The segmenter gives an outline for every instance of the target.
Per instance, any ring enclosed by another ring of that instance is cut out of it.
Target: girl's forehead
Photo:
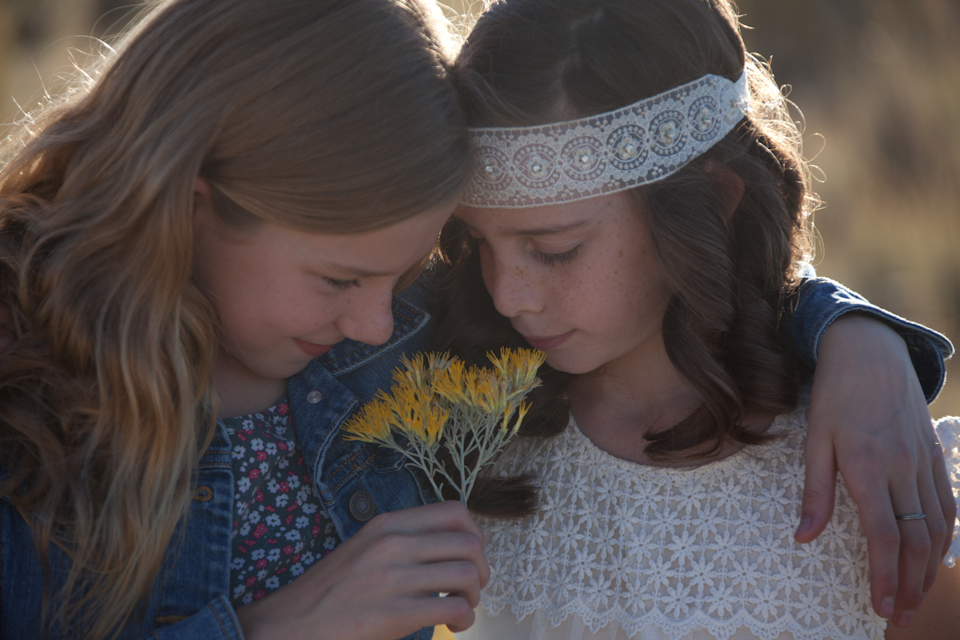
[[[585,228],[602,222],[610,213],[620,213],[634,205],[623,193],[616,193],[568,203],[522,208],[479,208],[460,206],[455,215],[470,227],[480,229],[493,230],[505,235],[546,235]]]

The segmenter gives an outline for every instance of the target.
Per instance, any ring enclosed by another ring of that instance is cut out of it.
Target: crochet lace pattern
[[[736,83],[712,74],[619,109],[581,119],[530,127],[474,128],[469,131],[477,160],[473,178],[461,198],[461,204],[480,208],[531,207],[582,200],[603,194],[621,191],[666,178],[706,151],[730,132],[749,110],[750,96],[748,77],[745,71]]]
[[[524,522],[483,520],[492,579],[484,591],[476,624],[464,637],[505,637],[581,639],[603,631],[602,638],[644,637],[725,640],[754,637],[764,640],[874,639],[883,637],[885,622],[872,610],[866,545],[857,510],[840,479],[835,512],[825,532],[814,542],[802,545],[792,540],[804,484],[803,442],[806,434],[807,410],[803,408],[778,417],[768,432],[780,436],[768,445],[749,447],[719,462],[688,469],[645,466],[618,459],[597,448],[573,423],[556,438],[526,440],[510,448],[498,464],[502,473],[533,472],[540,476],[542,509]],[[960,420],[954,418],[938,423],[955,489],[960,486]],[[534,615],[532,630],[508,636],[501,632],[516,627],[497,615],[509,612],[518,620]],[[955,539],[949,565],[960,549]]]

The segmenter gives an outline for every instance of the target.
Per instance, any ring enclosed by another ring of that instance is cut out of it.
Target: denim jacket
[[[954,345],[943,335],[877,307],[858,294],[829,278],[818,278],[804,280],[788,308],[786,342],[794,344],[796,355],[809,367],[814,368],[824,331],[832,322],[847,313],[863,313],[884,321],[904,338],[913,364],[928,403],[933,402],[942,390],[946,377],[945,361],[954,355]]]
[[[387,386],[402,355],[428,348],[430,316],[425,310],[434,283],[428,274],[393,300],[394,330],[391,340],[377,347],[345,340],[288,381],[288,397],[301,448],[313,473],[315,487],[344,541],[376,514],[433,501],[429,492],[397,456],[367,444],[343,440],[339,426],[379,389]],[[193,502],[188,514],[173,537],[146,608],[123,628],[120,639],[154,638],[160,640],[239,639],[243,636],[229,597],[233,480],[228,437],[221,427],[200,462]],[[938,393],[944,381],[944,359],[953,354],[953,346],[942,335],[876,308],[858,295],[827,279],[807,281],[793,301],[787,332],[795,342],[800,357],[813,366],[822,334],[832,321],[847,311],[868,313],[887,321],[906,338],[928,401]],[[0,504],[0,640],[40,639],[40,615],[43,592],[43,575],[27,522],[5,501]],[[50,555],[53,588],[62,583],[70,564],[62,552],[52,548]],[[54,629],[53,637],[77,637],[75,630]],[[433,629],[425,628],[409,637],[429,640]]]

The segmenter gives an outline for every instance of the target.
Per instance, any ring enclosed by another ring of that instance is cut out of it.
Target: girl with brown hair
[[[800,285],[814,198],[796,127],[767,68],[745,53],[734,8],[725,0],[501,0],[482,15],[461,52],[457,69],[479,162],[442,246],[453,265],[437,343],[469,357],[499,344],[528,344],[546,352],[545,388],[524,423],[526,434],[495,466],[501,486],[538,477],[540,507],[521,520],[483,520],[492,575],[475,623],[463,638],[556,639],[786,640],[884,637],[885,618],[909,628],[923,591],[942,603],[960,594],[960,570],[950,569],[930,588],[951,537],[956,506],[944,506],[932,482],[912,493],[865,485],[856,472],[845,471],[832,521],[814,543],[798,545],[792,522],[802,503],[808,399],[804,364],[783,348],[779,333],[785,301]],[[902,591],[917,591],[899,599],[870,585],[867,540],[860,530],[861,515],[869,537],[919,540],[927,573],[901,564]],[[918,614],[911,637],[946,638],[957,629],[955,608],[930,605]],[[950,418],[938,424],[953,481],[960,484],[959,421]],[[853,500],[885,500],[890,517],[874,518],[858,512]],[[933,465],[945,468],[933,439],[929,449]]]

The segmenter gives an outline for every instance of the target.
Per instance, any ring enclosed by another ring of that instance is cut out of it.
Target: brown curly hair
[[[168,545],[190,504],[198,462],[213,433],[216,404],[209,381],[219,338],[215,307],[193,280],[193,184],[198,174],[209,182],[218,214],[235,227],[267,221],[310,232],[345,234],[384,228],[454,199],[468,179],[470,147],[458,100],[448,76],[454,38],[431,0],[312,0],[304,3],[267,0],[162,0],[148,3],[146,12],[116,48],[79,76],[76,86],[28,117],[0,151],[6,160],[0,173],[0,303],[14,311],[19,340],[0,360],[0,497],[12,503],[33,527],[42,559],[55,543],[74,561],[62,593],[46,593],[45,606],[85,638],[103,638],[117,633],[149,595]]]
[[[787,112],[787,104],[767,68],[745,52],[733,6],[725,0],[501,0],[480,18],[461,52],[455,71],[470,126],[529,126],[583,117],[619,108],[712,73],[736,81],[746,69],[752,93],[751,110],[741,123],[711,150],[669,178],[631,191],[673,291],[661,328],[670,362],[701,396],[700,407],[670,428],[647,435],[646,454],[658,460],[700,459],[717,454],[726,442],[757,443],[766,438],[738,426],[746,410],[780,413],[796,405],[801,370],[780,343],[778,323],[784,300],[796,285],[799,262],[809,254],[807,221],[817,202],[810,189],[809,169],[800,151],[800,133]],[[494,344],[522,344],[522,339],[496,311],[482,283],[476,244],[455,219],[444,230],[441,246],[452,268],[443,290],[436,347],[475,359]],[[522,432],[526,435],[554,435],[566,426],[568,410],[562,394],[574,377],[543,367],[544,382]],[[723,165],[745,183],[744,194],[731,217],[724,192],[708,163]],[[491,493],[481,511],[498,514],[497,497]]]

